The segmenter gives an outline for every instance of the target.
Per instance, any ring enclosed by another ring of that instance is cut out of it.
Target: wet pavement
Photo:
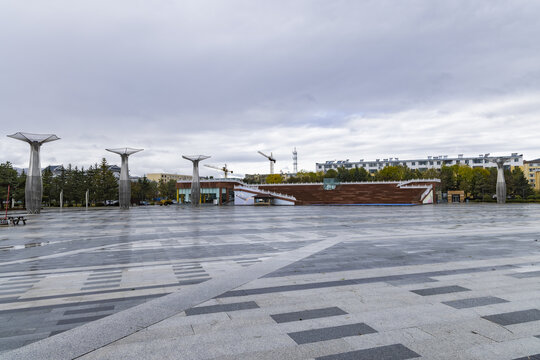
[[[507,341],[507,360],[540,353],[540,274],[540,206],[533,204],[466,204],[405,207],[377,206],[233,207],[141,207],[129,209],[49,210],[29,218],[27,225],[0,229],[0,357],[21,358],[51,344],[58,349],[77,334],[94,333],[100,327],[124,317],[137,318],[139,309],[146,309],[135,329],[120,329],[107,335],[107,339],[73,347],[60,356],[52,350],[47,358],[71,358],[84,355],[88,358],[271,358],[308,358],[349,359],[378,358],[401,359],[412,358],[482,358]],[[261,336],[239,345],[234,334],[250,328]],[[176,330],[174,341],[158,329],[168,322]],[[494,336],[492,325],[513,332],[514,336]],[[391,319],[379,319],[385,311],[396,312]],[[483,334],[482,342],[471,335],[471,330]],[[456,337],[442,339],[445,328]],[[161,315],[151,314],[153,309],[168,309]],[[180,355],[172,350],[178,347],[188,349]],[[408,317],[398,312],[408,307]],[[165,342],[157,352],[158,340]],[[357,339],[373,339],[365,343]],[[465,349],[456,353],[456,346]]]

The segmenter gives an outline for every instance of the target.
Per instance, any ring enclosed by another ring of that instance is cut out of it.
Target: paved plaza
[[[0,229],[0,359],[308,359],[331,360],[358,359],[540,359],[540,206],[533,204],[464,204],[460,205],[392,206],[217,207],[150,206],[129,209],[47,210],[29,218],[27,225]]]

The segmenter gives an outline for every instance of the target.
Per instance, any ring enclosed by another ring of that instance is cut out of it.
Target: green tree
[[[422,174],[418,171],[414,171],[405,166],[401,165],[397,165],[395,166],[387,166],[380,170],[375,174],[375,179],[378,181],[398,181],[409,180],[417,178],[420,178]]]
[[[103,158],[100,165],[96,164],[91,172],[92,177],[91,180],[91,186],[93,194],[93,199],[97,202],[103,202],[106,200],[111,200],[118,199],[118,181],[114,175],[114,174],[109,168],[109,166],[105,158]]]
[[[432,168],[430,168],[422,172],[421,177],[423,179],[439,179],[440,177],[440,170],[439,170]]]
[[[42,174],[43,194],[43,201],[47,206],[51,206],[51,201],[53,198],[53,193],[52,195],[53,187],[53,175],[50,169],[46,168],[43,172]]]
[[[325,173],[324,178],[337,178],[338,174],[338,172],[337,171],[333,169],[330,169]]]
[[[359,182],[363,182],[371,180],[371,176],[370,175],[366,169],[362,167],[360,168],[356,167],[350,170],[352,181]]]
[[[349,171],[349,170],[344,167],[339,167],[337,170],[337,174],[336,179],[340,182],[349,182],[353,181],[353,179],[352,175]]]
[[[440,175],[441,185],[441,190],[442,192],[446,192],[449,190],[455,190],[457,189],[456,185],[455,176],[453,169],[451,167],[445,166],[443,165],[441,169]]]
[[[517,196],[518,195],[524,199],[530,195],[535,194],[532,187],[527,180],[523,172],[520,167],[515,167],[511,173],[512,180],[514,188],[513,189],[513,195]]]
[[[455,174],[456,184],[457,188],[464,191],[467,197],[471,193],[472,189],[473,171],[469,166],[465,165],[453,165],[452,168]]]
[[[17,190],[18,184],[19,186],[18,179],[19,177],[17,172],[12,166],[11,162],[8,162],[0,164],[0,201],[3,209],[5,208],[3,204],[7,200],[7,196],[8,186],[10,186],[10,199]],[[24,190],[24,184],[23,187]]]
[[[160,180],[158,184],[158,190],[160,198],[165,199],[175,199],[176,197],[176,181],[174,180],[170,180],[166,182],[162,180]]]
[[[281,174],[271,174],[266,177],[266,183],[269,184],[279,184],[283,182],[283,178],[282,178]]]
[[[487,194],[489,197],[493,194],[490,193],[490,183],[489,185],[490,177],[490,171],[486,169],[480,167],[478,168],[473,168],[472,171],[471,184],[470,182],[471,189],[470,191],[473,198],[478,199],[483,199]]]

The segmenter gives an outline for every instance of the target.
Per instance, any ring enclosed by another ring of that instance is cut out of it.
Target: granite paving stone
[[[185,312],[187,316],[197,315],[204,314],[219,312],[239,311],[241,310],[256,309],[260,307],[253,301],[248,301],[250,302],[233,303],[216,305],[195,307],[196,308],[187,309]]]
[[[537,281],[540,268],[540,249],[536,240],[540,231],[540,209],[532,204],[493,205],[489,204],[469,204],[461,206],[373,207],[199,207],[135,207],[126,212],[119,209],[45,209],[39,216],[32,216],[25,227],[0,229],[0,292],[21,291],[0,297],[0,359],[42,358],[44,353],[55,359],[134,359],[259,359],[370,358],[382,358],[391,352],[395,359],[421,355],[426,359],[507,360],[540,353],[540,334],[536,320],[540,296],[540,285]],[[372,329],[359,337],[359,327]],[[80,290],[94,285],[104,288]]]
[[[445,286],[443,287],[439,287],[422,289],[412,290],[410,291],[412,292],[422,296],[428,296],[445,294],[465,291],[469,291],[471,290],[460,286]]]
[[[316,358],[316,360],[392,360],[402,360],[421,357],[420,355],[409,349],[401,344],[390,345],[348,352],[332,355],[324,356]]]
[[[511,325],[516,324],[533,321],[540,321],[540,310],[536,309],[528,309],[526,310],[516,311],[512,312],[496,314],[482,317],[485,319],[493,322],[503,326]]]
[[[302,331],[290,333],[287,334],[298,344],[302,344],[341,338],[345,337],[362,335],[377,332],[373,328],[363,323],[359,323],[355,324],[352,324],[316,329]]]
[[[328,308],[314,309],[295,312],[276,314],[270,315],[275,322],[280,323],[295,321],[299,321],[325,317],[344,315],[348,313],[337,307],[330,307]]]
[[[482,306],[495,304],[508,302],[508,301],[497,297],[491,296],[484,297],[472,298],[449,301],[443,301],[442,303],[449,306],[459,309],[469,308]]]

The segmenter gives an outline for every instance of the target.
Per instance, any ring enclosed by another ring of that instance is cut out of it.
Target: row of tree
[[[89,191],[89,203],[100,206],[108,200],[118,199],[118,181],[106,160],[103,158],[100,164],[95,164],[87,169],[74,167],[70,164],[55,175],[48,167],[42,172],[43,192],[43,203],[47,206],[59,206],[60,193],[63,192],[64,205],[71,206],[81,205],[85,203],[86,192]],[[131,203],[138,203],[142,201],[150,201],[158,198],[171,199],[176,198],[176,182],[172,180],[168,182],[154,182],[144,177],[131,182]],[[10,199],[14,199],[18,203],[24,203],[26,175],[23,171],[20,175],[13,167],[10,162],[0,164],[0,204],[6,202],[8,186],[10,187]]]
[[[293,176],[286,177],[279,174],[268,175],[265,183],[304,183],[323,182],[325,178],[334,178],[339,182],[384,181],[398,181],[418,179],[440,179],[442,193],[451,190],[463,190],[469,198],[490,200],[496,189],[497,168],[473,168],[463,165],[444,166],[440,169],[414,170],[400,164],[399,166],[388,166],[372,174],[361,168],[348,169],[341,167],[336,170],[332,169],[325,173],[301,171]],[[96,205],[102,204],[107,200],[118,199],[118,181],[106,160],[102,159],[100,164],[95,164],[87,169],[74,167],[70,164],[56,176],[47,168],[43,173],[43,203],[48,206],[58,206],[61,191],[63,191],[64,203],[68,205],[82,205],[85,201],[85,194],[88,189],[90,202]],[[150,201],[158,198],[171,199],[176,198],[176,182],[172,180],[168,182],[155,182],[143,177],[131,183],[131,198],[133,204],[143,201]],[[7,198],[7,189],[10,185],[10,197],[20,204],[24,201],[24,191],[26,176],[24,172],[20,174],[12,167],[11,163],[7,162],[0,165],[0,204]],[[508,195],[518,198],[526,198],[536,195],[520,168],[516,167],[512,171],[504,170]],[[249,184],[254,181],[252,177],[243,180]]]
[[[325,172],[314,172],[300,171],[296,175],[287,177],[280,174],[267,175],[266,183],[304,183],[323,182],[325,178],[334,178],[339,182],[386,181],[400,181],[418,179],[437,179],[441,181],[440,187],[443,194],[449,190],[463,190],[471,199],[487,199],[492,197],[496,190],[497,174],[497,168],[472,168],[466,165],[444,166],[440,169],[429,169],[425,170],[411,169],[402,165],[385,167],[372,174],[362,168],[347,169],[343,167],[336,170],[332,169]],[[523,172],[518,166],[511,170],[504,170],[508,195],[519,198],[525,198],[533,196],[535,192],[525,177]]]

